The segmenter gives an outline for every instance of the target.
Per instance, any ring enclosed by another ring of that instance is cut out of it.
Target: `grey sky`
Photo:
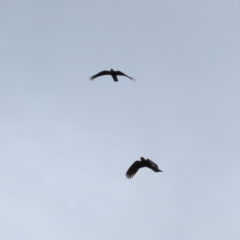
[[[0,102],[0,190],[0,238],[15,240],[120,240],[124,239],[153,240],[240,240],[240,201],[239,185],[240,151],[240,83],[239,79],[240,73],[240,1],[199,1],[57,1],[0,1]],[[126,179],[125,173],[131,164],[142,156],[149,158],[156,162],[163,173],[155,173],[148,169],[141,169],[132,180]],[[89,82],[89,77],[103,70],[112,69],[119,70],[136,79],[136,83],[121,76],[116,84],[108,75]]]

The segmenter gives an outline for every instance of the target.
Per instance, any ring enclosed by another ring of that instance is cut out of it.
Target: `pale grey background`
[[[0,147],[0,238],[4,240],[119,240],[126,239],[147,240],[240,240],[240,234],[240,179],[239,174],[240,162],[240,103],[240,2],[219,0],[185,1],[174,0],[164,1],[53,1],[11,1],[0,1]],[[142,156],[148,157],[158,164],[163,173],[156,173],[142,168],[132,180],[125,179],[125,173],[130,165]],[[136,83],[120,76],[116,84],[108,75],[92,81],[88,80],[91,75],[111,68],[122,71],[135,78]]]

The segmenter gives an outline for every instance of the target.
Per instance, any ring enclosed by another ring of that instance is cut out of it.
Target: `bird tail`
[[[115,75],[112,76],[115,82],[119,81],[118,80],[117,76]]]

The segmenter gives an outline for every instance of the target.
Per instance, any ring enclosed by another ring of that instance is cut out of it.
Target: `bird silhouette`
[[[147,167],[151,169],[155,172],[161,172],[163,171],[159,169],[157,164],[156,164],[152,161],[150,159],[146,159],[142,157],[141,156],[141,161],[135,161],[130,167],[126,173],[126,177],[131,179],[137,172],[140,168]]]
[[[117,76],[123,76],[127,77],[132,80],[134,81],[134,79],[132,78],[120,71],[115,71],[112,69],[109,71],[105,71],[107,70],[102,71],[91,77],[90,76],[90,80],[92,80],[98,77],[105,75],[111,75],[114,81],[117,82],[118,80]]]

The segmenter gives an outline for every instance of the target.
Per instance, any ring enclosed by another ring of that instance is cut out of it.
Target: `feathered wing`
[[[126,173],[126,177],[128,178],[132,178],[137,172],[139,169],[139,168],[143,167],[142,164],[142,162],[140,161],[135,161],[129,168]]]
[[[149,161],[150,167],[153,171],[158,171],[162,172],[163,171],[159,169],[157,164],[156,164],[152,161],[149,159],[147,159],[148,163]]]
[[[124,76],[129,78],[130,79],[134,81],[134,78],[132,78],[129,76],[120,71],[115,71],[116,75]]]
[[[90,76],[90,80],[92,80],[98,77],[105,75],[111,75],[111,72],[109,71],[103,70],[105,71],[102,71],[91,77]]]

